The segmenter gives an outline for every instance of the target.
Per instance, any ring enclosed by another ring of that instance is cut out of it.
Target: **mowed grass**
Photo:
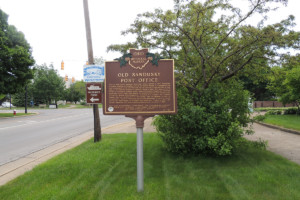
[[[110,200],[137,199],[210,199],[214,200],[221,199],[255,199],[267,200],[300,199],[300,166],[268,151],[258,149],[246,142],[240,150],[233,156],[224,158],[216,157],[192,156],[184,157],[171,154],[164,151],[162,142],[156,134],[144,134],[144,192],[138,194],[136,183],[136,134],[116,134],[114,135],[104,135],[101,142],[95,143],[91,140],[38,166],[31,171],[0,188],[0,199],[10,200],[15,199],[62,199],[66,200],[83,199],[106,199]]]
[[[12,113],[0,113],[0,118],[3,117],[10,117],[21,116],[28,115],[32,115],[35,113],[26,113],[28,114],[24,113],[16,113],[16,115],[15,115]]]
[[[266,115],[265,114],[266,118],[263,122],[270,124],[271,124],[279,126],[290,129],[299,130],[300,132],[300,115]]]

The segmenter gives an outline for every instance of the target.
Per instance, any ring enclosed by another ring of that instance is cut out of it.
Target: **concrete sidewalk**
[[[299,134],[291,133],[284,131],[284,129],[269,125],[267,126],[261,124],[255,123],[254,122],[253,127],[253,128],[255,132],[253,135],[246,135],[245,138],[255,141],[261,140],[269,142],[268,143],[268,145],[267,150],[268,150],[275,153],[280,155],[296,163],[300,164],[300,136]]]
[[[93,131],[91,131],[66,140],[53,145],[46,148],[23,157],[15,161],[10,162],[1,166],[0,167],[0,186],[5,184],[11,180],[19,176],[32,169],[36,166],[46,161],[55,156],[75,147],[88,140],[93,138]],[[134,119],[132,121],[119,124],[108,127],[102,129],[102,134],[125,133],[136,133],[136,128]],[[145,119],[144,132],[156,132],[155,128],[151,124],[152,118]]]

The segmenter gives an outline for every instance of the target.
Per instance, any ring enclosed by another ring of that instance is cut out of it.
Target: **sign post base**
[[[139,192],[143,192],[144,190],[144,175],[143,158],[143,136],[144,120],[147,118],[152,117],[154,116],[144,116],[140,115],[136,116],[127,116],[126,114],[126,118],[127,117],[133,118],[136,122],[137,134],[137,191]]]
[[[144,190],[144,176],[143,159],[143,128],[137,128],[137,191],[139,192],[143,192]]]

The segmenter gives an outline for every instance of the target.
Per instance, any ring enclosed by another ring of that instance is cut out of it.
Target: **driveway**
[[[244,137],[250,140],[255,141],[260,139],[264,141],[268,141],[268,150],[280,155],[296,163],[300,164],[300,135],[290,133],[282,131],[277,129],[271,128],[255,123],[254,122],[253,126],[255,133],[252,135],[248,135]]]

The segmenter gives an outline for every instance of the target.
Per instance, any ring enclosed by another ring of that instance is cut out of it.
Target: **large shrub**
[[[293,115],[297,114],[300,115],[300,113],[298,109],[296,108],[289,108],[285,110],[284,113],[286,115]]]
[[[242,126],[246,126],[249,119],[247,115],[249,113],[248,108],[248,95],[240,87],[224,88],[217,84],[214,84],[206,90],[196,103],[195,98],[190,96],[186,90],[182,88],[178,88],[178,113],[175,115],[165,115],[156,117],[154,123],[165,144],[166,149],[172,152],[182,154],[192,153],[199,154],[230,155],[236,149],[243,134]]]

